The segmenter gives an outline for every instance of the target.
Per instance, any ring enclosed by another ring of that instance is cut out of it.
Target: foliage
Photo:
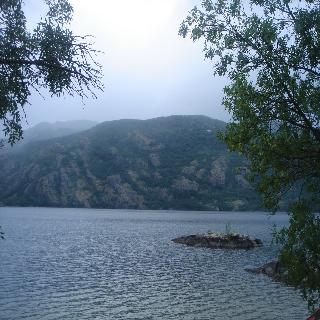
[[[23,0],[1,0],[0,5],[0,117],[3,124],[5,134],[12,145],[22,137],[21,119],[32,91],[40,92],[42,88],[46,89],[53,95],[59,96],[64,94],[79,95],[82,99],[90,94],[94,97],[94,89],[102,89],[101,81],[101,67],[95,60],[97,51],[93,49],[88,36],[76,36],[68,27],[72,17],[73,9],[68,0],[44,0],[48,10],[46,16],[40,21],[31,33],[27,28],[27,20],[23,9],[25,4]]]
[[[201,9],[194,8],[181,26],[180,34],[184,36],[190,35],[193,40],[204,39],[204,55],[213,61],[215,75],[228,76],[230,83],[225,89],[224,106],[233,115],[233,120],[222,137],[231,150],[240,152],[249,159],[251,167],[251,180],[257,184],[257,189],[263,194],[265,205],[275,212],[280,201],[287,192],[293,189],[299,189],[300,196],[292,206],[290,228],[284,232],[284,247],[281,257],[289,272],[291,282],[309,293],[310,301],[314,301],[314,295],[320,296],[320,281],[313,266],[320,264],[320,258],[316,244],[318,244],[319,224],[317,218],[311,214],[318,204],[320,188],[320,111],[319,107],[320,95],[320,19],[319,0],[250,0],[246,2],[237,0],[204,0]],[[303,278],[305,259],[309,265],[307,274]],[[300,232],[308,234],[307,238],[302,237]],[[302,253],[304,248],[308,252],[306,257]]]
[[[320,257],[320,218],[311,212],[308,204],[301,201],[293,206],[290,215],[290,225],[288,228],[284,228],[276,234],[276,240],[284,246],[280,254],[280,259],[284,264],[287,270],[284,276],[284,280],[290,284],[300,288],[305,298],[307,298],[310,308],[319,303],[320,297],[319,298],[320,275],[320,267],[319,263]]]

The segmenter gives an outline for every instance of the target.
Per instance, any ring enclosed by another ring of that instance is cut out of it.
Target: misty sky
[[[133,118],[144,119],[175,114],[201,114],[227,121],[230,117],[221,105],[223,90],[225,79],[214,77],[210,61],[205,61],[201,43],[194,43],[189,39],[184,39],[178,35],[179,25],[194,5],[199,5],[202,0],[70,0],[74,8],[74,18],[71,26],[75,33],[81,35],[90,34],[95,36],[95,48],[105,52],[97,59],[102,63],[104,76],[103,80],[105,87],[104,92],[98,92],[98,100],[87,99],[84,106],[79,98],[64,97],[60,98],[52,98],[44,92],[45,100],[37,94],[33,94],[30,100],[32,105],[26,108],[28,124],[33,125],[45,121],[52,122],[62,120],[88,119],[102,121],[126,118]],[[43,1],[35,0],[27,0],[26,5],[26,12],[30,25],[38,21],[43,13]]]

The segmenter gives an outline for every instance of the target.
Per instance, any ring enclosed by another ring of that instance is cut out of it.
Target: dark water
[[[6,233],[6,240],[0,242],[0,320],[37,319],[41,320],[62,319],[209,319],[265,320],[282,319],[299,320],[307,318],[306,305],[295,291],[265,277],[246,273],[243,269],[249,266],[258,266],[276,257],[277,248],[270,246],[271,228],[274,223],[280,226],[286,223],[287,217],[281,214],[271,218],[261,213],[220,213],[106,210],[21,208],[0,208],[0,223]],[[229,251],[192,248],[172,243],[170,239],[180,235],[223,230],[229,221],[233,230],[262,238],[266,246],[250,251]]]

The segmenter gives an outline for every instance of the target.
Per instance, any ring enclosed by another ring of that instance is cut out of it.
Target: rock
[[[241,235],[213,235],[207,234],[209,235],[196,235],[182,236],[171,240],[176,243],[183,244],[188,246],[199,247],[205,247],[215,249],[246,249],[246,250],[262,246],[262,241],[259,239],[251,239],[247,236]]]
[[[320,318],[320,309],[318,309],[314,312],[315,313],[306,319],[307,320],[316,320]]]
[[[279,261],[272,261],[260,267],[256,268],[249,268],[245,269],[245,271],[257,274],[263,274],[268,276],[276,280],[281,280],[281,279],[284,274],[284,270]]]

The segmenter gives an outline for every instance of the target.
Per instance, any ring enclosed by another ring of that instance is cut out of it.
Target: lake
[[[272,320],[276,319],[301,320],[307,317],[306,304],[294,289],[284,286],[262,275],[256,275],[245,272],[243,268],[261,265],[275,258],[278,248],[270,243],[273,224],[282,227],[288,220],[285,214],[270,216],[264,213],[201,212],[68,209],[34,208],[0,208],[0,220],[6,239],[0,242],[0,320],[38,319],[45,320],[62,319],[66,320],[99,319],[203,319]],[[177,236],[214,231],[225,231],[227,222],[231,224],[231,230],[263,239],[265,246],[249,251],[230,251],[187,247],[169,241]]]

